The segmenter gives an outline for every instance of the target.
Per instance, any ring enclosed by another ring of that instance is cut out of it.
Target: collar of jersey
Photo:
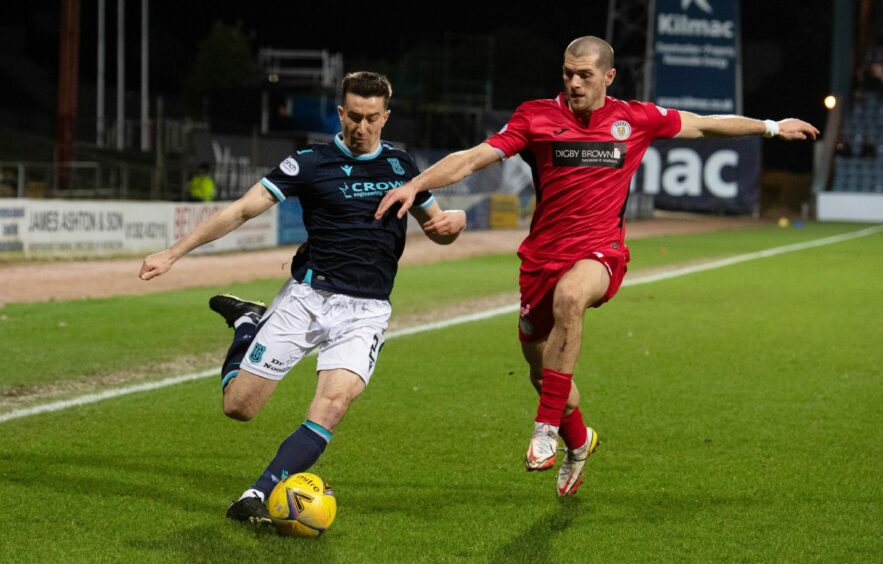
[[[589,125],[583,125],[574,113],[569,107],[565,93],[561,92],[555,99],[555,100],[561,111],[569,116],[571,120],[575,122],[583,128],[589,127]],[[605,104],[600,108],[590,113],[590,115],[602,115],[612,107],[611,103],[613,99],[609,96],[605,96]]]
[[[334,142],[340,151],[350,158],[361,161],[372,160],[378,157],[381,153],[383,149],[382,141],[377,150],[371,153],[355,156],[343,142],[342,133],[338,133],[334,138]]]

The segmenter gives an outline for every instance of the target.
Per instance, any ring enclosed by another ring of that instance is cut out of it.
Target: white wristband
[[[780,130],[779,124],[773,120],[768,119],[763,121],[766,129],[762,137],[771,138],[775,137],[779,134]]]

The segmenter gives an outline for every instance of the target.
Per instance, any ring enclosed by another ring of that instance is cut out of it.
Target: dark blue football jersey
[[[260,182],[280,201],[292,196],[300,199],[308,241],[306,247],[292,260],[292,275],[296,280],[309,284],[315,288],[363,298],[388,299],[393,287],[399,259],[404,249],[407,218],[397,219],[393,209],[380,221],[374,220],[374,213],[385,192],[403,185],[419,173],[413,158],[406,152],[383,142],[375,153],[353,156],[338,134],[332,143],[312,145],[289,156]],[[430,192],[420,192],[414,204],[427,208],[433,201]]]

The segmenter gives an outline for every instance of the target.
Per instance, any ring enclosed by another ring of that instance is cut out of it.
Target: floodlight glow
[[[836,105],[837,101],[836,97],[832,95],[829,95],[825,97],[824,102],[825,107],[830,110],[834,108]]]

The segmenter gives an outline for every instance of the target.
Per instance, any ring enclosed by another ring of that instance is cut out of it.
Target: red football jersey
[[[584,255],[589,251],[605,249],[625,252],[623,219],[630,182],[653,139],[674,137],[681,129],[680,113],[648,103],[635,101],[625,102],[608,96],[603,107],[590,113],[585,124],[569,109],[564,93],[554,99],[528,101],[519,106],[503,130],[485,141],[509,158],[519,153],[532,169],[537,202],[529,234],[520,247],[519,254],[538,258],[567,259]]]

